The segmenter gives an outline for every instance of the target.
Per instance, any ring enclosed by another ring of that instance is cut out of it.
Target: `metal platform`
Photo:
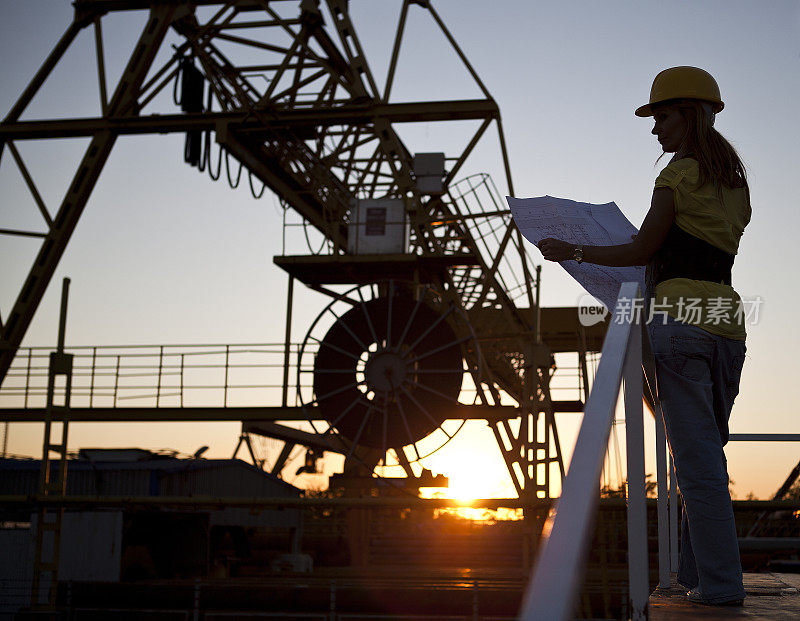
[[[348,284],[365,284],[389,279],[408,280],[426,283],[445,279],[447,268],[479,265],[478,259],[470,255],[424,256],[409,254],[393,254],[371,255],[320,255],[274,256],[273,263],[301,282],[309,286]],[[579,320],[577,307],[541,307],[542,339],[553,352],[600,351],[608,324],[608,318],[591,326],[582,326]],[[496,309],[484,307],[471,309],[469,313],[471,319],[483,328],[490,327],[491,338],[518,338],[520,334],[510,332],[502,312]],[[533,331],[535,324],[535,309],[518,309]],[[496,328],[491,327],[497,321]]]
[[[188,422],[196,421],[211,422],[232,421],[254,423],[265,421],[296,421],[321,420],[316,407],[270,407],[264,406],[242,407],[229,406],[225,407],[163,407],[85,407],[71,408],[69,412],[69,421],[74,422]],[[498,406],[466,405],[461,404],[447,414],[448,418],[456,419],[477,420],[511,419],[517,417],[519,410],[511,406]],[[45,414],[44,408],[0,408],[0,421],[17,422],[43,422]],[[579,411],[580,402],[571,401],[562,403],[560,411]],[[54,421],[62,420],[60,411],[53,416]]]
[[[384,280],[407,280],[427,283],[445,280],[447,268],[459,266],[480,266],[479,258],[465,254],[454,254],[443,256],[423,256],[411,254],[366,254],[364,255],[322,255],[274,256],[273,263],[306,285],[366,284]]]
[[[585,326],[580,323],[577,307],[541,307],[540,312],[542,341],[552,353],[571,352],[600,352],[609,323],[609,317],[591,326]],[[482,338],[505,339],[519,338],[520,334],[512,333],[500,312],[492,308],[477,308],[468,310],[472,323],[481,327]],[[536,309],[522,308],[518,310],[530,328],[533,338],[536,321]]]
[[[698,619],[710,621],[744,618],[755,620],[800,619],[800,596],[797,591],[800,586],[800,574],[745,573],[744,584],[747,596],[742,607],[714,606],[706,606],[694,604],[688,601],[684,590],[679,588],[675,582],[669,590],[658,590],[652,594],[649,601],[651,621],[685,621]]]

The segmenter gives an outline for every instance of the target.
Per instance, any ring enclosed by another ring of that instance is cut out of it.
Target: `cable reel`
[[[442,301],[432,288],[399,281],[391,281],[380,285],[366,285],[355,288],[331,302],[314,321],[301,347],[297,379],[303,406],[309,409],[309,417],[326,421],[329,428],[322,433],[338,435],[352,453],[356,446],[377,450],[386,466],[386,452],[394,451],[397,463],[418,460],[443,447],[463,425],[463,420],[449,420],[457,417],[466,374],[477,380],[478,365],[471,362],[478,359],[477,340],[461,310]],[[304,392],[308,395],[306,374],[313,375],[312,398],[303,399]],[[402,447],[411,447],[411,458],[406,454]],[[325,325],[329,325],[323,336],[319,336]]]

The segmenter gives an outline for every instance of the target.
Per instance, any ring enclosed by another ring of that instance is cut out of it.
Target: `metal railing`
[[[587,403],[568,474],[563,483],[561,496],[544,527],[540,552],[534,572],[527,587],[519,619],[525,621],[540,619],[564,620],[572,617],[599,497],[598,486],[621,385],[624,385],[627,467],[629,618],[636,621],[646,619],[649,594],[642,394],[643,390],[643,373],[652,389],[655,385],[655,364],[639,310],[643,307],[637,283],[625,283],[621,287],[617,305],[603,346],[601,359]],[[659,588],[669,588],[678,564],[678,489],[672,457],[667,450],[666,434],[658,403],[655,399],[655,444],[658,498],[657,503]],[[800,441],[800,434],[730,433],[729,441],[758,441],[789,442]]]
[[[572,618],[599,499],[599,482],[621,386],[624,380],[624,400],[627,454],[628,565],[629,575],[630,619],[645,619],[649,595],[646,506],[644,460],[642,351],[642,313],[632,313],[630,301],[641,298],[637,283],[624,283],[621,287],[617,305],[605,339],[593,387],[585,406],[583,422],[578,435],[568,473],[563,483],[561,496],[544,527],[539,557],[524,597],[520,617],[521,621],[531,621],[535,619],[562,620]],[[619,304],[624,299],[628,304]]]
[[[267,343],[254,344],[151,345],[107,346],[75,346],[66,348],[74,357],[72,398],[74,407],[181,407],[193,405],[249,405],[255,403],[281,403],[281,392],[288,386],[290,403],[296,403],[295,392],[303,388],[310,391],[310,373],[305,374],[309,386],[296,387],[296,368],[299,358],[299,344]],[[42,408],[46,395],[50,347],[24,347],[19,349],[0,391],[0,407]]]
[[[678,566],[679,519],[678,512],[678,489],[672,457],[667,449],[667,445],[663,417],[659,411],[655,417],[657,482],[658,550],[659,589],[669,589],[672,583],[671,578],[677,572]],[[728,442],[800,442],[800,434],[792,433],[781,434],[777,433],[729,433]],[[748,533],[744,538],[739,538],[739,545],[757,542],[759,538],[750,536],[760,521],[769,511],[765,508]],[[652,356],[646,353],[644,360],[645,365],[653,365]],[[780,545],[795,544],[784,537]],[[654,377],[654,369],[646,370],[647,377]],[[669,485],[667,485],[667,462],[669,466]]]
[[[312,401],[314,362],[317,344],[309,342],[304,344],[264,343],[225,344],[87,346],[69,346],[64,349],[74,357],[71,405],[75,408],[235,407],[274,404],[296,406]],[[20,347],[0,389],[0,408],[42,409],[46,403],[50,347]],[[470,403],[476,393],[474,388],[466,384],[462,389],[462,402]],[[64,385],[55,385],[55,396],[63,397]]]

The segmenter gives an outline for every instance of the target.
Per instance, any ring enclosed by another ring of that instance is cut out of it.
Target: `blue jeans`
[[[668,317],[666,325],[657,314],[648,327],[656,363],[657,390],[684,508],[682,519],[680,556],[677,580],[691,589],[698,585],[704,599],[710,603],[719,603],[744,597],[737,536],[728,485],[727,464],[723,449],[728,440],[728,420],[738,389],[746,348],[744,342],[717,336],[697,327],[685,324]]]

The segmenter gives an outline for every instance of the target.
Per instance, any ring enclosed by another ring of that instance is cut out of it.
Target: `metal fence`
[[[72,408],[177,407],[227,407],[278,404],[296,406],[313,401],[314,358],[319,344],[310,339],[303,345],[294,342],[287,347],[282,343],[240,344],[90,346],[65,347],[65,352],[73,355],[71,402]],[[19,349],[0,390],[0,408],[44,408],[46,404],[49,358],[52,347],[24,347]],[[474,401],[475,389],[467,377],[462,388],[462,402]],[[56,385],[55,399],[63,398],[64,385]],[[575,390],[574,386],[559,386],[558,390]]]
[[[645,496],[642,389],[642,363],[648,383],[655,379],[654,360],[644,333],[641,316],[618,304],[608,331],[567,476],[564,480],[561,497],[545,525],[539,557],[524,597],[520,621],[531,621],[535,619],[562,620],[573,616],[579,583],[599,497],[597,489],[620,389],[623,384],[627,451],[628,565],[631,620],[646,619],[649,594]],[[655,413],[656,450],[659,587],[670,588],[671,573],[678,570],[678,492],[674,466],[668,452],[663,418]],[[731,433],[729,441],[800,442],[800,434]],[[625,283],[620,290],[619,300],[635,300],[641,297],[636,283]],[[745,537],[744,542],[757,538]]]
[[[71,407],[162,407],[250,405],[256,403],[281,403],[286,385],[288,404],[296,404],[298,390],[310,390],[312,373],[301,374],[308,386],[297,387],[297,370],[300,344],[291,344],[287,350],[283,343],[271,344],[152,345],[67,347],[65,351],[74,355],[72,395]],[[15,407],[30,408],[44,407],[46,401],[49,354],[52,349],[44,347],[20,348],[0,391],[0,407]]]
[[[623,306],[618,304],[604,342],[601,359],[591,393],[588,399],[568,474],[563,483],[561,496],[545,526],[538,560],[524,597],[520,619],[526,621],[538,619],[563,620],[573,617],[577,594],[599,499],[598,487],[620,390],[623,380],[626,429],[628,497],[628,566],[630,602],[630,617],[635,620],[645,619],[649,595],[644,460],[642,353],[642,323],[640,314],[626,316]],[[634,300],[641,297],[636,283],[624,283],[618,299]]]

